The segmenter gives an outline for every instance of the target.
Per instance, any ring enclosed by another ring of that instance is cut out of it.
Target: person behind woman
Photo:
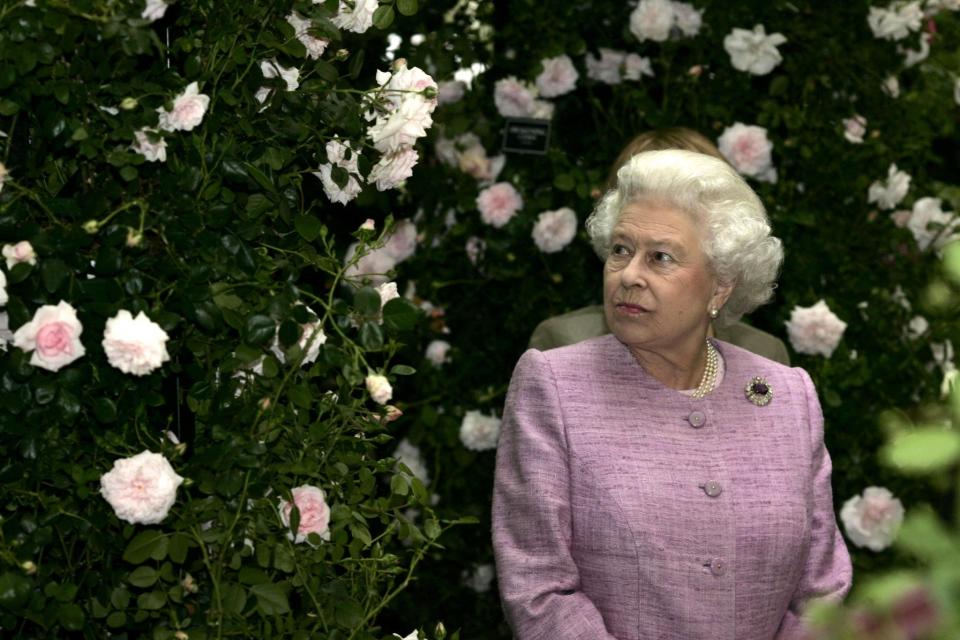
[[[529,341],[529,347],[544,350],[575,343],[579,341],[609,333],[604,317],[602,306],[591,305],[543,321],[535,329]],[[709,139],[692,129],[681,127],[674,127],[645,132],[634,138],[621,152],[611,167],[606,186],[608,190],[615,187],[617,170],[638,152],[655,150],[680,149],[702,153],[724,160],[721,152]],[[789,364],[788,352],[783,342],[774,336],[741,322],[737,322],[724,327],[718,327],[716,337],[784,364]]]
[[[803,611],[812,599],[843,599],[851,584],[851,563],[835,520],[830,480],[832,464],[824,445],[822,415],[813,382],[803,369],[789,368],[707,335],[711,323],[730,323],[769,299],[783,257],[780,241],[772,236],[763,204],[727,163],[697,152],[669,150],[640,153],[619,170],[616,188],[605,195],[586,224],[593,243],[606,258],[603,274],[604,313],[612,334],[548,351],[528,350],[517,363],[509,389],[497,453],[493,509],[493,538],[499,588],[507,618],[518,640],[682,640],[765,640],[796,637],[804,631]]]

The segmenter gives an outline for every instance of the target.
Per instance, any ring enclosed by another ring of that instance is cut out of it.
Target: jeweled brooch
[[[748,400],[755,405],[760,407],[765,406],[771,402],[773,395],[773,391],[772,386],[767,383],[766,379],[761,376],[756,376],[745,386],[745,394]]]

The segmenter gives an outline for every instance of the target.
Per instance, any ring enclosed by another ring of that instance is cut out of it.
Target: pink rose
[[[414,254],[417,246],[417,228],[411,220],[405,219],[397,222],[389,238],[383,248],[383,251],[390,256],[398,263],[405,260]]]
[[[659,42],[667,40],[674,22],[674,9],[669,0],[641,0],[630,15],[629,26],[631,33],[641,42],[648,40]]]
[[[861,115],[855,114],[853,117],[843,120],[844,130],[844,136],[847,141],[856,144],[862,144],[864,135],[866,131],[867,119]]]
[[[733,126],[726,128],[718,140],[719,149],[723,155],[737,171],[746,176],[752,177],[760,181],[776,182],[776,171],[772,164],[772,152],[773,146],[767,137],[767,130],[761,127],[737,122]]]
[[[109,363],[125,373],[142,376],[150,373],[170,359],[166,349],[167,333],[157,324],[149,319],[142,311],[134,318],[128,310],[119,310],[115,317],[107,320],[102,344]]]
[[[25,352],[34,351],[29,364],[55,372],[86,354],[79,337],[82,332],[82,326],[77,317],[75,309],[63,300],[56,306],[46,304],[37,310],[32,320],[19,328],[14,335],[14,345]]]
[[[904,509],[900,500],[895,498],[888,489],[880,487],[867,487],[861,496],[855,496],[847,500],[839,513],[848,537],[857,547],[866,547],[874,551],[881,551],[890,545],[895,537],[904,516]]]
[[[464,82],[456,80],[441,82],[438,87],[438,102],[440,105],[456,103],[463,98],[466,90],[466,86]]]
[[[505,182],[499,182],[481,191],[476,200],[483,222],[496,228],[500,228],[507,224],[512,218],[523,206],[523,200],[512,184]]]
[[[282,523],[288,530],[290,526],[290,515],[295,504],[300,516],[298,528],[295,537],[291,532],[287,535],[298,544],[307,541],[309,534],[314,533],[324,540],[330,540],[329,524],[330,510],[326,502],[324,493],[320,488],[309,485],[303,485],[292,489],[293,503],[280,499],[279,512]]]
[[[367,390],[371,397],[377,404],[384,405],[392,398],[392,387],[386,377],[378,374],[368,374],[365,380]]]
[[[3,245],[2,254],[6,259],[7,269],[12,269],[16,264],[23,263],[27,263],[31,265],[35,265],[37,261],[36,254],[30,242],[25,240],[12,244]]]
[[[434,366],[439,367],[443,365],[448,360],[448,356],[451,346],[449,342],[441,340],[432,340],[429,344],[426,350],[425,355],[426,359],[431,362]]]
[[[642,57],[634,53],[625,56],[624,61],[623,79],[635,81],[639,80],[644,76],[654,77],[654,73],[652,69],[651,62],[649,58]]]
[[[554,211],[545,211],[540,214],[532,232],[532,238],[539,249],[544,253],[552,253],[559,252],[569,244],[575,236],[577,225],[577,218],[575,213],[572,209],[565,207]]]
[[[621,68],[624,63],[626,54],[623,52],[601,47],[599,51],[601,57],[597,58],[590,54],[586,56],[587,75],[591,79],[611,85],[616,85],[622,83]]]
[[[514,75],[500,80],[495,83],[494,100],[499,113],[505,117],[529,117],[534,109],[535,96],[529,87],[517,80]]]
[[[570,58],[566,54],[557,57],[541,60],[543,70],[536,79],[536,84],[541,96],[547,98],[553,98],[567,93],[575,89],[579,75]]]
[[[394,112],[378,116],[377,121],[367,130],[367,135],[372,141],[375,148],[382,153],[389,153],[398,151],[411,146],[420,138],[426,136],[426,129],[432,126],[432,109],[427,101],[420,96],[408,94],[408,99],[404,100]]]
[[[360,258],[355,264],[348,267],[345,274],[348,279],[368,279],[374,286],[387,281],[387,274],[397,265],[397,260],[384,249],[378,249],[369,252]],[[348,247],[345,258],[345,264],[350,264],[355,256],[358,243],[353,243]]]
[[[199,93],[198,82],[191,82],[184,91],[174,99],[171,112],[161,107],[156,110],[160,114],[158,127],[166,131],[173,131],[177,130],[190,131],[200,124],[209,105],[210,97]]]
[[[131,149],[135,152],[141,155],[149,162],[166,162],[166,140],[158,135],[157,131],[147,128],[142,128],[135,132],[135,142],[131,145]],[[151,133],[156,140],[151,139]]]
[[[163,455],[146,450],[136,455],[115,461],[111,470],[100,477],[101,494],[114,510],[117,517],[132,524],[157,524],[165,518],[176,499],[176,491],[183,481]]]
[[[409,147],[393,153],[383,155],[376,165],[372,169],[367,179],[368,183],[375,184],[380,192],[398,187],[413,174],[413,167],[417,164],[419,157],[417,151]]]
[[[830,310],[823,299],[811,307],[803,307],[795,306],[791,312],[791,317],[786,323],[789,341],[795,350],[799,353],[814,355],[822,355],[829,358],[837,347],[841,339],[847,325]]]

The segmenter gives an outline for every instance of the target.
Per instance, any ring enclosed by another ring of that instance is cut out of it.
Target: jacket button
[[[700,411],[695,411],[688,415],[687,419],[691,426],[695,428],[699,428],[703,426],[706,421],[706,417],[704,413]]]
[[[722,492],[722,486],[718,482],[714,481],[710,481],[703,484],[703,489],[708,496],[714,498],[719,496]]]
[[[724,575],[726,571],[726,566],[725,561],[721,558],[712,558],[709,563],[711,573],[716,577],[720,577]]]

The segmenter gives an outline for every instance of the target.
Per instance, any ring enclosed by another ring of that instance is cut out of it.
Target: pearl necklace
[[[712,391],[716,383],[718,368],[719,355],[716,349],[712,344],[708,338],[706,341],[706,366],[701,380],[698,386],[691,395],[694,398],[700,399]]]

